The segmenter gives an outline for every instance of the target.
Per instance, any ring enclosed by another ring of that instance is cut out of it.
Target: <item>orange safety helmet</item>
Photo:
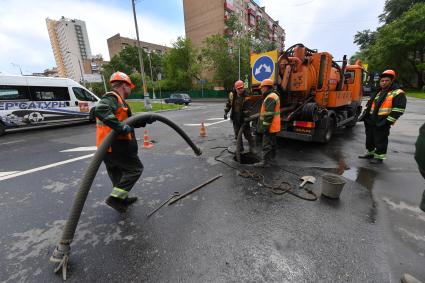
[[[260,88],[264,86],[266,86],[273,87],[274,85],[274,84],[273,80],[269,79],[265,79],[261,82],[260,87]]]
[[[385,77],[389,77],[393,79],[397,78],[396,77],[396,74],[394,70],[388,69],[390,70],[386,70],[380,74],[380,78]]]
[[[241,80],[239,80],[235,82],[234,86],[236,90],[239,89],[243,89],[244,87],[244,82]]]
[[[113,73],[110,78],[110,83],[117,81],[121,81],[125,82],[130,85],[130,88],[133,89],[134,89],[135,86],[131,81],[130,77],[126,74],[118,71],[118,72]]]

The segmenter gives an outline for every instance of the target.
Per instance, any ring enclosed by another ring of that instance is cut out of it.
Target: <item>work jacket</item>
[[[264,131],[271,133],[275,133],[281,131],[280,105],[280,100],[278,95],[275,92],[271,91],[264,94],[265,98],[263,102],[261,107],[259,121],[260,125],[259,126],[263,128]]]
[[[400,89],[394,84],[388,91],[381,90],[375,95],[371,97],[367,104],[366,115],[365,120],[366,124],[370,124],[376,126],[393,125],[401,115],[405,112],[406,104],[406,97],[404,91]]]
[[[99,147],[108,134],[113,130],[118,132],[122,132],[125,125],[124,121],[132,115],[129,106],[121,96],[115,92],[112,91],[105,94],[99,102],[94,111],[94,115],[96,116],[96,146]],[[126,134],[119,134],[113,142],[110,148],[108,148],[108,152],[114,152],[137,153],[137,142],[135,138],[134,131]]]
[[[425,178],[425,124],[424,124],[420,127],[419,131],[419,135],[415,144],[415,159],[418,165],[420,171],[424,178]]]
[[[226,114],[230,111],[231,111],[230,115],[230,119],[236,122],[241,124],[243,123],[244,115],[244,111],[248,110],[245,104],[245,98],[248,97],[248,93],[245,89],[241,96],[237,94],[236,90],[232,90],[229,94],[224,110]]]

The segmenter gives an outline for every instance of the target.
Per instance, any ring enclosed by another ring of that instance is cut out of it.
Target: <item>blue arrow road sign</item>
[[[262,56],[257,59],[254,64],[252,70],[252,74],[257,81],[260,82],[264,80],[265,79],[269,79],[273,73],[274,69],[274,63],[272,59],[268,56]]]

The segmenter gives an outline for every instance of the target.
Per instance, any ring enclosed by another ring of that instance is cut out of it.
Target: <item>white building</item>
[[[84,76],[84,68],[83,64],[84,60],[92,58],[91,50],[88,37],[86,26],[84,21],[62,17],[59,21],[48,19],[47,17],[46,22],[48,31],[58,71],[59,76],[70,78],[78,82],[80,82]]]

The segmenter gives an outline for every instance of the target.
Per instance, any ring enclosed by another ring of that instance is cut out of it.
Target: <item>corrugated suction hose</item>
[[[51,262],[58,263],[55,272],[62,270],[63,279],[66,280],[67,265],[69,257],[70,245],[74,238],[75,232],[85,203],[95,177],[108,149],[117,135],[116,131],[111,131],[97,150],[90,164],[87,169],[83,178],[79,189],[76,195],[69,215],[63,231],[61,239],[58,245],[55,249],[50,259]],[[176,131],[186,142],[193,150],[195,154],[199,156],[202,152],[193,142],[183,130],[173,122],[163,116],[156,114],[139,114],[131,117],[124,122],[127,124],[135,128],[143,127],[156,121],[159,121],[167,125]]]

